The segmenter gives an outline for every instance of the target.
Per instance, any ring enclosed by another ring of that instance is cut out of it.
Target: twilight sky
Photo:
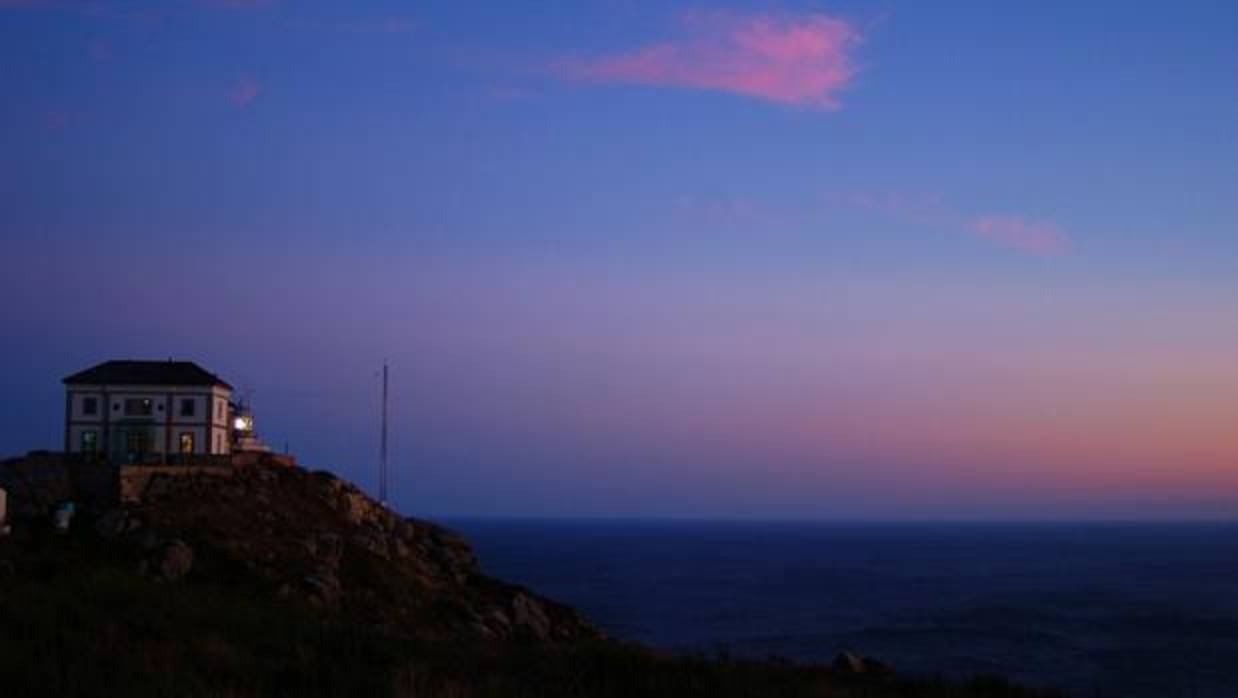
[[[377,449],[378,367],[392,363],[396,505],[416,515],[663,516],[797,518],[1238,518],[1238,2],[1044,2],[882,0],[822,2],[299,2],[291,0],[0,0],[0,388],[5,396],[0,455],[61,446],[62,376],[108,358],[195,359],[251,396],[260,433],[275,446],[372,487]]]

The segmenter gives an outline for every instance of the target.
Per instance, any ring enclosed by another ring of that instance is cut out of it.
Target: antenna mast
[[[380,449],[379,495],[380,503],[386,505],[388,491],[388,364],[384,362],[382,374],[381,428]]]

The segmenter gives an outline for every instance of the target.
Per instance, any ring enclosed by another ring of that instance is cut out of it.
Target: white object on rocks
[[[58,506],[53,515],[53,523],[56,531],[62,533],[66,533],[69,529],[75,510],[75,505],[71,502],[67,502]]]

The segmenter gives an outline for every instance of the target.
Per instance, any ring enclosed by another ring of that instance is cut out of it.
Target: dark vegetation
[[[723,656],[674,657],[604,637],[576,615],[525,590],[484,577],[447,532],[403,530],[358,501],[311,512],[313,503],[355,497],[355,491],[324,477],[301,471],[242,476],[236,481],[208,480],[173,483],[142,504],[81,521],[69,535],[55,535],[44,521],[21,522],[13,537],[0,542],[0,694],[7,696],[379,696],[464,697],[809,696],[849,698],[899,696],[978,698],[1049,696],[990,678],[964,683],[849,672],[776,660],[754,661]],[[337,561],[323,569],[322,546],[292,545],[315,526],[346,542],[325,554]],[[278,521],[284,507],[320,518],[293,531]],[[176,536],[173,550],[193,550],[193,564],[167,565],[168,536]],[[372,539],[387,526],[391,546],[380,546]],[[268,485],[288,488],[283,498],[269,499]],[[268,510],[259,517],[252,495]],[[395,550],[397,539],[408,543],[405,552]],[[232,526],[247,522],[248,534]],[[408,585],[403,599],[395,587]]]

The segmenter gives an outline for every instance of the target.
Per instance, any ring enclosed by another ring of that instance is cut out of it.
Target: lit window
[[[194,434],[191,432],[184,432],[179,435],[179,452],[182,454],[192,454],[194,451]]]
[[[153,409],[153,403],[151,399],[143,398],[135,398],[124,400],[124,414],[127,416],[151,416]]]
[[[180,405],[180,416],[185,417],[191,417],[195,415],[196,405],[196,401],[190,398],[191,399],[182,399]]]
[[[93,431],[83,431],[81,434],[80,451],[84,453],[94,453],[97,449],[97,432]]]
[[[97,414],[98,410],[98,399],[95,397],[84,397],[82,401],[82,414],[92,416]]]

